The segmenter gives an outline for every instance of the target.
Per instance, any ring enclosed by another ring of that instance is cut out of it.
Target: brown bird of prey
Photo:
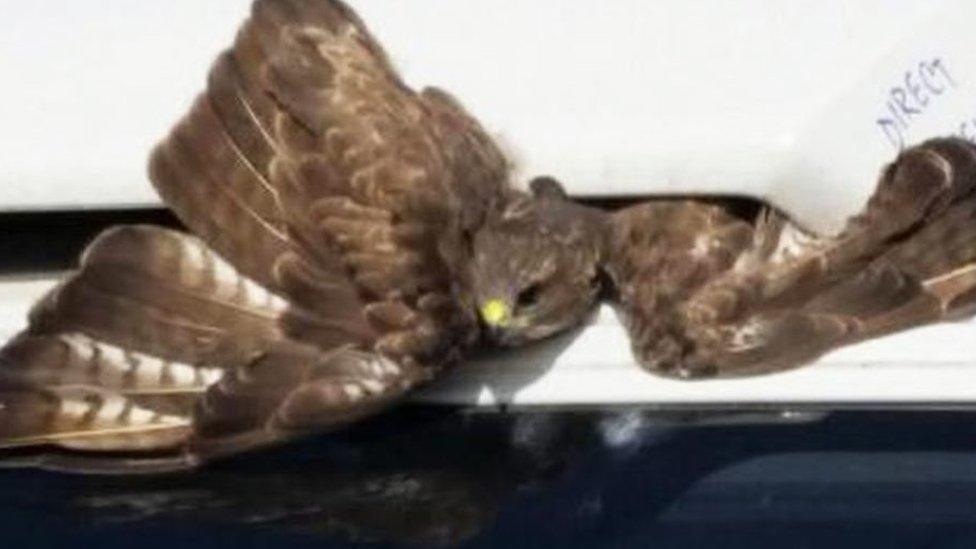
[[[479,344],[521,345],[578,325],[604,293],[615,295],[625,315],[639,362],[655,373],[682,378],[749,375],[795,367],[834,347],[966,312],[976,299],[976,148],[956,139],[937,140],[907,151],[883,172],[875,197],[842,233],[828,238],[808,237],[775,212],[749,223],[714,205],[693,201],[655,201],[614,212],[577,205],[550,179],[536,179],[529,194],[510,187],[509,164],[476,121],[448,94],[434,88],[415,93],[400,80],[380,47],[353,12],[337,0],[257,0],[233,47],[216,59],[204,94],[150,158],[150,177],[162,198],[188,228],[188,233],[151,226],[120,226],[99,236],[82,255],[80,268],[34,307],[27,328],[0,352],[0,446],[53,448],[46,466],[92,471],[169,470],[344,425],[387,408],[411,390],[433,379]]]

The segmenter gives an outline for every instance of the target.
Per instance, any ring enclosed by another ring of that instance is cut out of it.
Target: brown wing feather
[[[943,319],[972,309],[976,288],[976,147],[957,139],[939,139],[906,151],[883,173],[876,192],[862,214],[854,218],[840,235],[811,242],[799,254],[782,261],[757,259],[755,246],[746,250],[741,261],[666,310],[652,309],[646,303],[624,302],[634,313],[634,348],[643,364],[656,372],[681,377],[740,376],[795,368],[839,346]],[[651,273],[642,278],[631,277],[624,282],[655,296],[659,276]],[[640,256],[647,252],[635,248],[631,253]]]
[[[229,369],[250,361],[260,352],[283,337],[278,323],[287,306],[283,300],[247,279],[190,235],[154,227],[119,227],[102,234],[85,252],[80,269],[33,308],[29,329],[0,349],[0,387],[3,393],[0,409],[18,419],[0,422],[0,446],[49,443],[71,448],[155,450],[183,443],[192,432],[192,416],[196,400]]]
[[[197,238],[151,228],[126,228],[102,237],[86,254],[81,270],[35,308],[28,331],[0,352],[0,412],[14,419],[0,423],[0,443],[138,450],[168,448],[182,455],[177,466],[347,422],[378,410],[455,359],[472,334],[473,320],[458,302],[453,280],[463,252],[462,231],[476,227],[507,190],[507,164],[484,132],[447,94],[432,89],[419,96],[402,84],[380,48],[356,16],[338,0],[257,0],[233,47],[214,63],[206,92],[150,158],[150,177],[162,197]],[[178,423],[176,430],[152,436],[157,426],[132,427],[130,410],[141,410]],[[153,365],[160,373],[155,381],[136,363]],[[83,414],[81,403],[99,404]]]
[[[749,223],[732,216],[719,207],[692,200],[682,201],[655,201],[628,208],[614,215],[606,268],[616,286],[619,302],[637,357],[646,368],[669,375],[680,366],[670,357],[683,355],[685,344],[680,329],[673,320],[676,310],[707,283],[731,269],[748,255],[748,262],[757,262],[760,248],[771,254],[776,247],[769,245],[768,240],[757,237]]]

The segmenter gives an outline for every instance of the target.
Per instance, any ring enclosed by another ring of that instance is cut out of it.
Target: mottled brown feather
[[[206,92],[151,156],[149,172],[157,191],[196,237],[149,228],[124,228],[102,237],[87,251],[81,269],[35,308],[27,333],[0,351],[0,413],[15,419],[0,428],[0,444],[52,444],[79,449],[173,451],[184,456],[159,467],[170,468],[339,425],[381,409],[455,360],[475,326],[456,300],[458,263],[464,256],[462,231],[477,226],[507,192],[507,164],[480,126],[447,94],[433,89],[417,95],[401,82],[381,49],[352,11],[337,0],[257,0],[232,49],[219,57],[210,74]],[[157,366],[175,362],[207,374],[183,384],[180,403],[166,400],[174,380],[134,382],[130,371],[111,378],[93,372],[98,369],[119,373],[93,349],[120,350],[126,356],[145,356]],[[176,430],[129,431],[127,409],[175,411]],[[64,337],[84,337],[89,346],[65,346]],[[191,413],[185,405],[187,393],[200,394]],[[92,409],[82,421],[71,420],[71,413]],[[83,408],[84,399],[112,404]],[[63,394],[67,386],[89,395]],[[208,374],[222,372],[217,384]]]
[[[680,284],[680,293],[671,289],[689,267],[681,262],[674,266],[655,258],[684,253],[688,244],[670,243],[663,247],[631,239],[631,246],[622,246],[610,266],[622,290],[622,305],[629,318],[636,355],[646,368],[660,374],[685,378],[751,375],[798,367],[833,348],[957,315],[972,307],[976,290],[976,146],[958,139],[937,139],[906,151],[882,173],[876,192],[862,213],[852,219],[844,231],[832,237],[808,240],[794,255],[778,257],[770,243],[787,237],[790,225],[779,222],[758,224],[752,245],[741,249],[742,257],[730,268],[709,270],[704,285]],[[659,231],[667,216],[655,215],[643,219],[624,211],[617,225],[644,235]],[[707,223],[696,221],[690,234],[707,233]],[[718,248],[714,253],[723,267],[729,250]],[[648,261],[661,264],[642,270],[633,266]],[[675,208],[697,210],[698,206],[688,203]]]

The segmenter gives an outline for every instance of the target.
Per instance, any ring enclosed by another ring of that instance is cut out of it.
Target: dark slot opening
[[[124,210],[49,211],[4,213],[0,214],[0,274],[4,275],[34,273],[67,270],[76,266],[79,253],[98,233],[111,226],[123,224],[153,224],[179,228],[179,221],[166,209],[135,209]]]
[[[700,196],[678,195],[655,195],[651,196],[595,196],[580,198],[581,202],[607,210],[614,211],[638,204],[642,202],[657,201],[692,200],[705,203],[719,205],[726,209],[731,214],[743,219],[751,221],[757,217],[764,207],[769,207],[764,202],[750,197],[740,196]]]
[[[67,270],[76,267],[80,252],[100,232],[114,225],[129,224],[152,224],[170,227],[181,227],[180,223],[170,211],[160,208],[109,210],[96,209],[88,210],[23,212],[0,213],[0,275],[30,274]],[[696,200],[721,204],[735,214],[745,219],[753,219],[762,207],[761,203],[751,199],[731,197],[695,197]],[[647,200],[672,200],[686,198],[678,196],[657,196],[653,197],[586,197],[582,202],[610,210],[616,210]]]

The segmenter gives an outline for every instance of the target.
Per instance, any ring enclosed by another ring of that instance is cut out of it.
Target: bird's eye
[[[541,292],[541,284],[533,284],[520,292],[517,299],[517,306],[520,308],[532,307],[538,302]]]

